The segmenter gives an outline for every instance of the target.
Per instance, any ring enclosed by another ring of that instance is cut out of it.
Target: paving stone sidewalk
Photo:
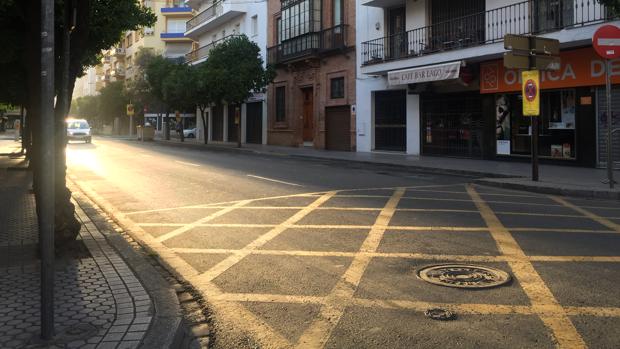
[[[76,202],[76,214],[82,225],[78,242],[67,251],[60,252],[55,264],[55,322],[56,336],[51,342],[43,343],[39,340],[40,328],[40,262],[37,251],[38,238],[34,197],[30,192],[31,177],[29,172],[9,168],[23,165],[20,159],[0,156],[0,295],[0,348],[123,348],[152,347],[153,340],[147,337],[153,333],[162,348],[171,346],[180,322],[180,314],[175,297],[168,306],[155,307],[160,300],[153,299],[143,284],[115,248],[111,245],[106,236],[115,233],[111,226],[101,227],[105,220],[83,196]],[[165,315],[165,322],[155,319]],[[160,308],[164,309],[165,314],[160,314]],[[156,298],[161,296],[158,288]]]

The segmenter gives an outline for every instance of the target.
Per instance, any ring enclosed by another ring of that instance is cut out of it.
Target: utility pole
[[[41,0],[41,53],[40,130],[40,166],[39,171],[40,183],[40,198],[38,214],[41,260],[41,339],[50,340],[54,335],[54,217],[55,203],[54,174],[55,162],[54,151],[55,147],[54,106],[54,46],[55,42],[54,33],[54,0]]]

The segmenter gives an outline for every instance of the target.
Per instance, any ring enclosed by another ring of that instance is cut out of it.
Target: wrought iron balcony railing
[[[505,34],[537,34],[550,32],[568,28],[603,22],[619,17],[594,0],[529,0],[475,14],[457,18],[449,21],[438,23],[404,32],[395,34],[361,43],[362,64],[366,65],[429,54],[442,51],[452,50],[502,41]]]
[[[198,60],[208,57],[209,52],[217,45],[233,37],[237,37],[240,35],[230,35],[221,39],[214,41],[195,50],[190,52],[185,55],[185,63],[191,63]]]
[[[206,22],[222,13],[222,9],[223,9],[221,0],[216,0],[218,1],[214,1],[212,5],[191,19],[186,23],[186,31],[189,31],[197,27],[202,23]]]
[[[343,24],[317,32],[310,32],[287,40],[277,45],[267,49],[268,61],[269,64],[281,64],[306,57],[324,54],[332,51],[345,49],[350,46],[347,41],[348,25]]]

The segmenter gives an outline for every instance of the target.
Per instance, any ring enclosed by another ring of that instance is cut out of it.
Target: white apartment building
[[[244,34],[261,48],[263,59],[266,63],[267,29],[267,0],[190,0],[185,3],[199,13],[187,22],[185,36],[194,40],[194,50],[186,55],[186,63],[191,64],[199,64],[208,59],[209,51],[217,44],[235,35]],[[206,137],[213,142],[237,142],[237,137],[241,137],[242,143],[252,143],[265,144],[267,137],[267,107],[264,94],[257,93],[245,103],[240,106],[219,105],[207,109],[207,118]],[[205,126],[198,115],[197,120],[198,137],[203,140],[205,136]],[[241,120],[242,128],[241,135],[238,135],[236,120],[238,116]]]
[[[392,151],[406,154],[513,160],[530,157],[531,119],[522,116],[520,72],[503,68],[504,34],[531,34],[560,40],[560,71],[542,72],[541,115],[537,120],[540,134],[539,153],[545,162],[586,166],[601,166],[605,158],[606,114],[604,110],[604,64],[592,48],[591,38],[596,29],[605,24],[620,24],[617,16],[594,0],[359,0],[356,5],[357,21],[357,149],[362,152]],[[620,61],[613,61],[613,84],[620,83]],[[620,125],[620,102],[614,102],[616,124]],[[616,161],[620,162],[620,136],[615,145]],[[620,88],[616,85],[613,100],[620,101]]]
[[[92,96],[98,94],[96,87],[97,83],[97,75],[95,67],[88,67],[84,73],[84,75],[76,79],[72,98],[75,99],[86,96]]]

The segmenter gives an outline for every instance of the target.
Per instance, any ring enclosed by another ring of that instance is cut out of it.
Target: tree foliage
[[[604,5],[610,9],[613,14],[613,15],[618,16],[616,15],[620,14],[620,0],[596,0],[600,3]]]

